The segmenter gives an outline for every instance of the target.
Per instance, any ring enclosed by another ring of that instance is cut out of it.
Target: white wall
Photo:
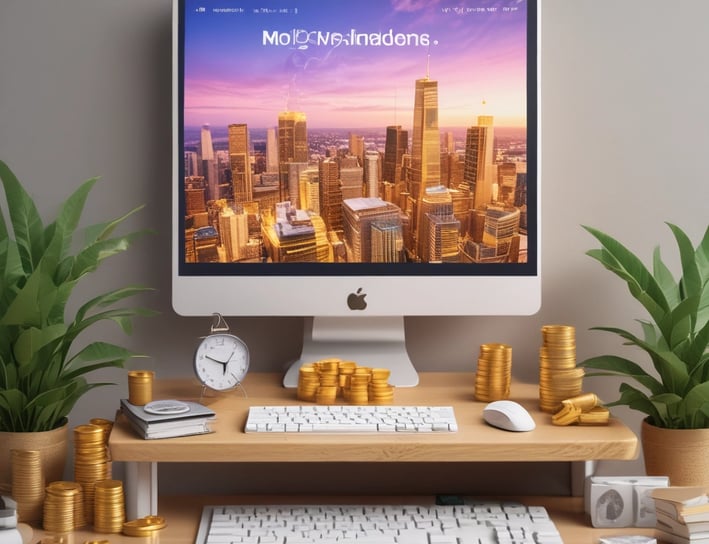
[[[632,327],[631,319],[644,316],[618,281],[583,253],[596,244],[578,225],[594,225],[618,237],[646,257],[657,243],[665,245],[673,262],[672,239],[664,221],[677,222],[697,241],[707,225],[706,145],[709,141],[709,73],[707,67],[709,3],[704,0],[544,0],[543,5],[543,201],[543,304],[538,315],[524,318],[409,318],[410,350],[419,369],[472,370],[480,342],[504,341],[514,345],[514,376],[527,382],[536,380],[540,327],[548,322],[576,325],[579,358],[624,349],[613,337],[587,330],[596,324]],[[86,220],[97,221],[145,203],[147,208],[130,226],[154,228],[157,232],[81,287],[88,292],[131,281],[158,287],[144,302],[162,311],[161,317],[141,321],[131,339],[112,338],[152,357],[136,365],[153,367],[160,376],[189,376],[196,338],[206,332],[210,319],[180,318],[172,312],[169,299],[170,255],[170,0],[4,0],[0,5],[0,155],[39,198],[47,214],[82,180],[97,174],[104,177],[90,202]],[[282,362],[298,354],[301,330],[299,319],[230,319],[231,326],[251,347],[253,369],[280,370]],[[95,391],[80,402],[71,418],[74,425],[96,416],[112,417],[125,388],[125,371],[112,371],[96,377],[115,381],[118,386]],[[615,398],[618,382],[590,378],[585,385],[606,400]],[[642,472],[642,462],[600,463],[603,472],[635,474]],[[622,409],[614,412],[637,431],[640,416]]]

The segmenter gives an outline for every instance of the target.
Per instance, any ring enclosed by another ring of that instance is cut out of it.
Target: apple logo
[[[367,307],[367,302],[365,301],[366,293],[362,293],[362,288],[360,288],[354,293],[350,293],[347,298],[347,304],[350,310],[363,310]]]

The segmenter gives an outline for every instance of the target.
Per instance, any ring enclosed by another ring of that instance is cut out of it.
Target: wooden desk
[[[133,433],[123,415],[117,418],[109,442],[113,461],[126,462],[126,505],[128,518],[158,513],[157,462],[376,462],[380,461],[404,463],[409,462],[562,461],[580,463],[579,482],[590,472],[588,462],[605,459],[626,460],[636,458],[639,442],[634,433],[617,419],[611,418],[610,425],[601,427],[577,426],[562,427],[551,425],[551,415],[538,410],[538,385],[513,383],[510,396],[529,410],[537,425],[533,432],[511,433],[487,426],[482,419],[483,403],[474,401],[474,373],[421,373],[418,387],[396,389],[394,405],[452,405],[460,428],[456,433],[349,435],[243,433],[249,405],[298,404],[294,390],[281,387],[281,374],[267,373],[250,373],[244,383],[247,399],[238,391],[203,399],[217,414],[212,434],[161,440],[143,440]],[[158,380],[154,386],[154,399],[198,400],[201,390],[196,380]]]

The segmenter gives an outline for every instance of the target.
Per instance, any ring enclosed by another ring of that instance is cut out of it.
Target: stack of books
[[[215,412],[209,408],[196,402],[180,401],[180,403],[188,406],[189,410],[178,413],[166,413],[162,414],[150,413],[140,406],[131,403],[126,399],[121,399],[121,412],[125,415],[131,426],[139,436],[145,439],[154,439],[203,434],[212,432],[210,423],[216,416]]]
[[[657,488],[652,493],[655,503],[658,536],[660,540],[673,544],[709,544],[709,498],[706,488],[694,486],[671,486],[664,488]]]

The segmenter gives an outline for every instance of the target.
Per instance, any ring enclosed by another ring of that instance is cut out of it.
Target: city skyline
[[[473,11],[461,14],[450,10],[461,2],[433,1],[418,9],[405,9],[411,2],[370,2],[344,17],[337,7],[326,3],[300,2],[292,13],[269,15],[247,13],[199,12],[198,7],[188,14],[186,39],[184,114],[184,126],[226,126],[237,121],[255,128],[273,126],[282,111],[305,111],[309,128],[362,128],[395,125],[410,126],[414,100],[410,81],[429,76],[439,82],[439,126],[472,126],[478,115],[494,115],[498,126],[526,126],[526,2],[522,0],[470,1],[463,3],[469,10],[494,8],[494,11]],[[353,33],[361,35],[364,45],[349,45]],[[410,39],[410,45],[382,45]],[[233,3],[241,7],[249,2]]]

